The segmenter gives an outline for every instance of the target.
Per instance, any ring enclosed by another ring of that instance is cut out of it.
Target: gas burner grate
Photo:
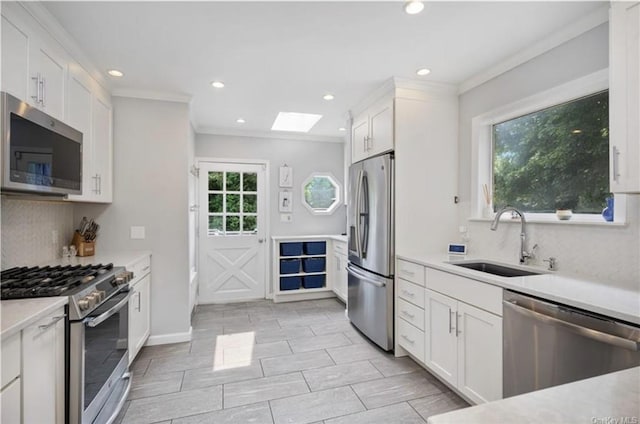
[[[13,299],[54,296],[60,296],[74,288],[90,282],[113,269],[113,263],[90,265],[66,265],[39,267],[16,267],[0,272],[0,299]]]

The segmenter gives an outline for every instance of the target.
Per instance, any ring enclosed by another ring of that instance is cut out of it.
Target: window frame
[[[313,215],[332,215],[342,203],[342,186],[336,177],[331,172],[312,172],[303,182],[301,186],[301,202]],[[325,209],[315,208],[308,204],[305,197],[305,188],[307,184],[317,177],[323,177],[328,178],[335,187],[335,199],[331,206]]]
[[[491,194],[493,191],[493,125],[574,100],[609,89],[608,68],[599,71],[500,107],[472,118],[472,142],[471,215],[471,219],[483,219],[482,211],[485,206],[482,191],[483,184],[487,184]],[[559,221],[554,213],[538,213],[528,212],[524,214],[528,221],[535,222],[559,223],[566,224],[587,223],[611,225],[613,223],[604,221],[600,214],[584,214],[574,213],[572,219],[568,221]],[[614,224],[624,224],[626,220],[626,195],[615,194]],[[508,220],[508,214],[504,214],[503,219]]]

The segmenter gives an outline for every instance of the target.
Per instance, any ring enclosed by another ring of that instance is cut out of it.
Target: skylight
[[[272,126],[271,130],[278,131],[301,132],[309,132],[312,127],[322,118],[322,115],[291,112],[279,112]]]

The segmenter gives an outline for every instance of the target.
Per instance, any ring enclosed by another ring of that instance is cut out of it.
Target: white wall
[[[470,252],[511,262],[518,261],[519,225],[503,224],[496,232],[489,231],[489,223],[466,221],[470,214],[471,174],[471,121],[473,117],[537,93],[608,67],[608,24],[603,24],[461,95],[460,100],[459,192],[461,200],[459,221],[461,225],[468,226]],[[623,228],[548,224],[529,224],[529,247],[535,243],[539,245],[538,260],[552,256],[558,258],[559,272],[577,275],[597,280],[614,286],[639,289],[640,267],[638,259],[640,255],[640,202],[637,196],[629,196],[627,218],[629,224]]]
[[[269,191],[270,211],[270,235],[341,234],[346,230],[346,209],[343,204],[331,215],[313,215],[301,202],[301,184],[312,172],[329,172],[344,186],[344,147],[342,143],[315,142],[305,141],[201,134],[197,134],[195,153],[197,157],[204,157],[234,159],[253,159],[268,160],[270,164],[270,185]],[[281,223],[278,209],[279,179],[279,167],[285,164],[292,168],[294,177],[292,190],[293,196],[293,223]]]
[[[16,266],[32,266],[56,260],[61,257],[61,247],[69,244],[73,236],[73,205],[67,202],[47,200],[26,200],[2,196],[1,217],[1,250],[2,254],[1,269],[6,269]],[[54,230],[57,234],[57,239],[52,238]]]
[[[188,195],[189,137],[190,124],[187,104],[182,103],[114,97],[114,192],[113,203],[109,205],[77,205],[74,210],[76,223],[82,215],[94,218],[102,226],[96,249],[105,251],[124,250],[152,250],[151,338],[158,338],[174,334],[187,335],[190,330],[189,292]],[[146,238],[142,240],[130,240],[130,226],[145,226]]]

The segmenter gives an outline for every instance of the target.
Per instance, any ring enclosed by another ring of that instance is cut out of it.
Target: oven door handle
[[[126,296],[119,302],[113,307],[100,315],[96,317],[89,317],[84,319],[83,322],[85,324],[89,327],[95,327],[97,326],[116,313],[125,306],[126,306],[131,296],[131,292],[127,292]]]
[[[132,381],[130,372],[125,372],[121,378],[123,380],[128,380],[127,385],[113,413],[106,422],[106,424],[110,424],[114,423],[116,419],[128,397],[129,393],[131,389]]]

